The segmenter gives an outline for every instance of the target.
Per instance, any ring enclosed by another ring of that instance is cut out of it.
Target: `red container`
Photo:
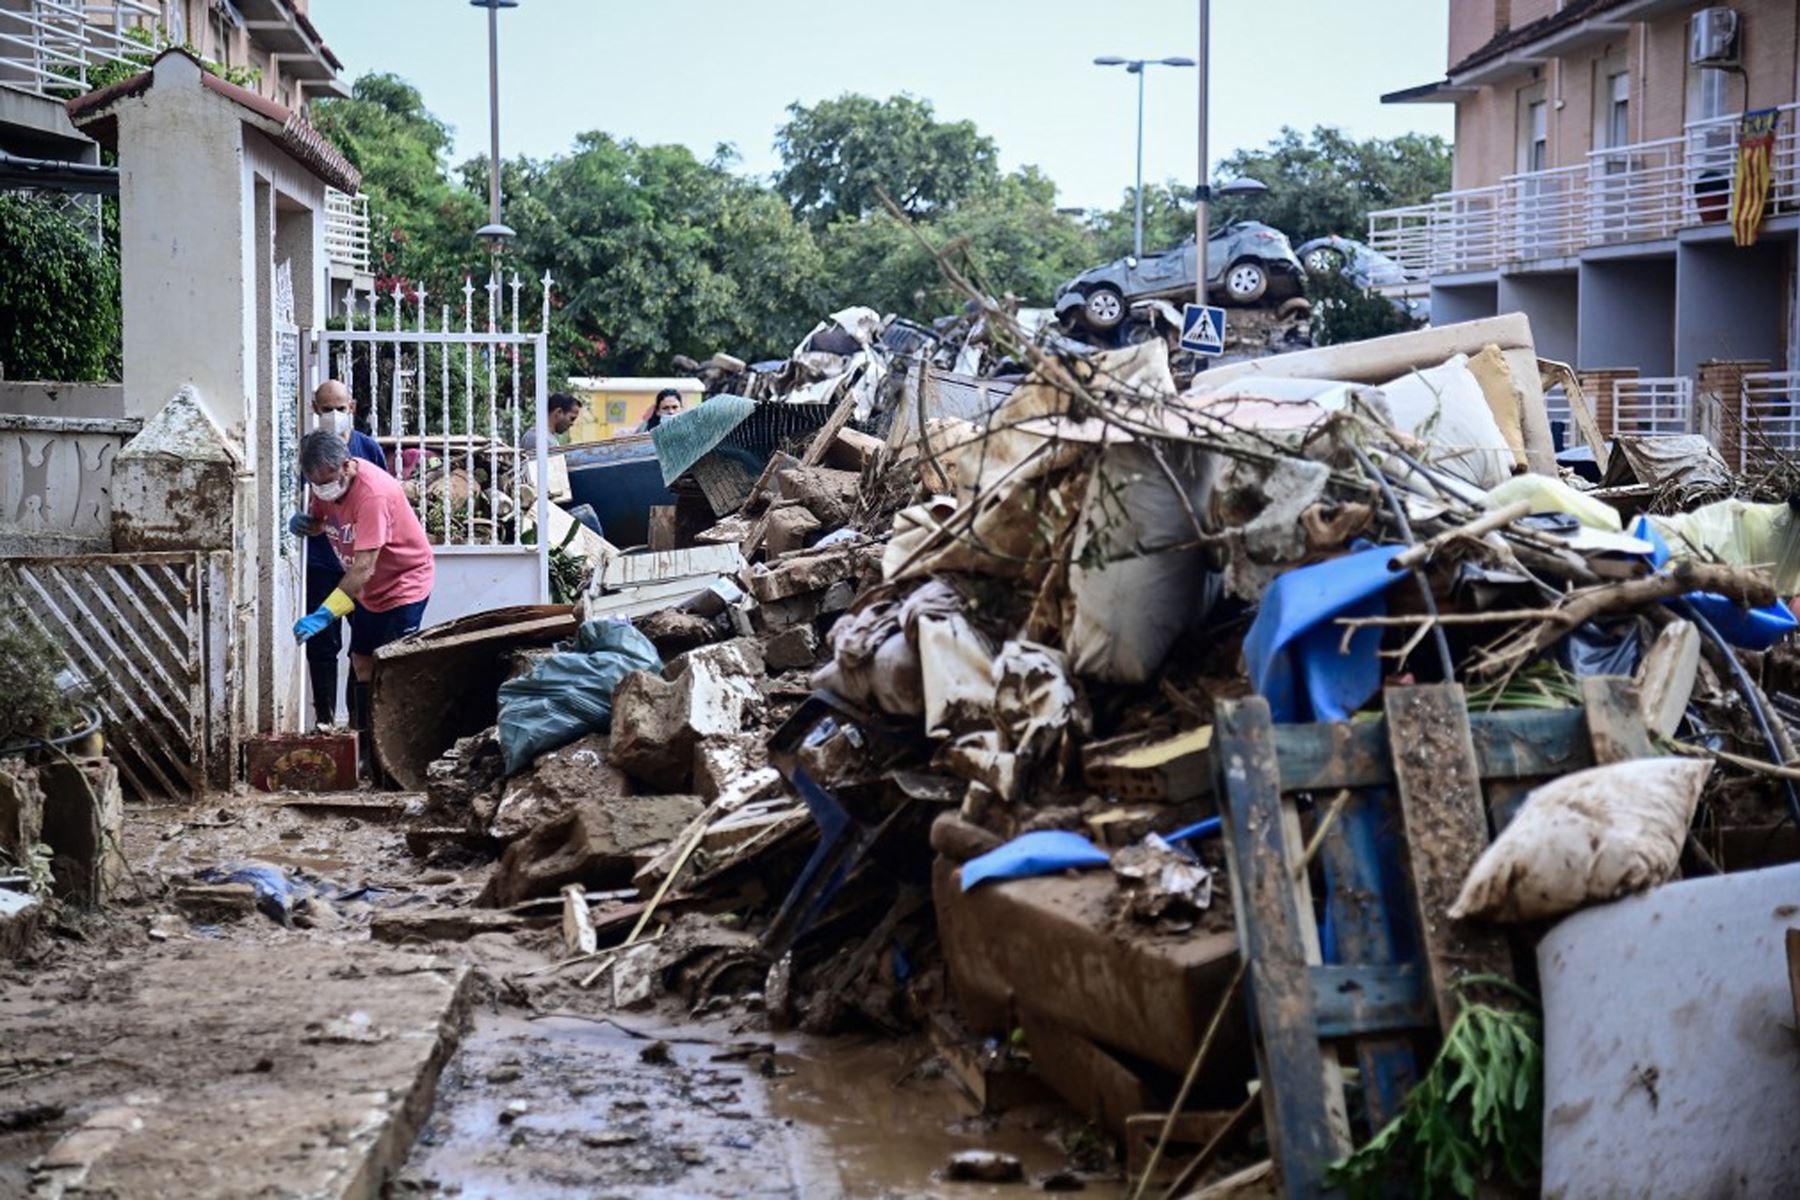
[[[297,735],[256,735],[246,741],[246,773],[251,786],[264,792],[325,792],[354,790],[357,786],[357,740],[354,732],[343,731]]]

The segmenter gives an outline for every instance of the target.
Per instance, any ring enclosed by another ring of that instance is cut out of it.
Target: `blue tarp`
[[[1755,652],[1765,651],[1800,626],[1789,607],[1781,602],[1753,610],[1744,608],[1723,595],[1697,591],[1684,598],[1732,645]],[[1632,535],[1651,543],[1654,548],[1650,560],[1653,567],[1661,569],[1673,556],[1666,542],[1648,520],[1640,515],[1631,531]]]
[[[660,671],[663,665],[658,652],[646,636],[626,622],[600,619],[586,621],[578,631],[574,649],[555,652],[537,664],[528,676],[505,681],[498,690],[497,734],[503,753],[507,777],[525,768],[540,754],[561,747],[592,731],[605,732],[610,726],[612,694],[618,683],[627,675],[639,670]]]
[[[1048,830],[1024,834],[1003,845],[964,864],[961,875],[962,890],[967,891],[986,880],[1008,880],[1050,874],[1069,869],[1082,869],[1108,865],[1110,857],[1080,835],[1068,831]]]
[[[1384,546],[1360,550],[1339,558],[1281,574],[1269,587],[1243,645],[1253,689],[1267,700],[1274,720],[1283,723],[1344,720],[1378,690],[1381,676],[1377,652],[1381,638],[1380,628],[1366,627],[1353,634],[1347,654],[1340,653],[1345,630],[1334,622],[1337,618],[1386,615],[1386,589],[1408,578],[1389,565],[1406,547]]]

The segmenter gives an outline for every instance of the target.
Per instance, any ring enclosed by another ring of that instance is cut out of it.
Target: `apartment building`
[[[0,0],[0,188],[80,197],[117,192],[116,173],[100,164],[99,147],[69,121],[64,101],[126,71],[138,70],[151,52],[171,45],[188,45],[209,62],[250,72],[249,88],[284,112],[287,120],[302,120],[314,99],[350,94],[340,75],[342,66],[310,19],[308,0]],[[372,286],[367,198],[328,192],[325,237],[334,280],[343,287],[367,292]]]
[[[1797,298],[1796,231],[1800,226],[1800,162],[1796,99],[1800,97],[1800,1],[1748,0],[1709,5],[1685,0],[1449,0],[1448,68],[1442,80],[1386,94],[1384,103],[1453,103],[1456,113],[1453,188],[1422,205],[1371,214],[1369,240],[1401,260],[1411,277],[1429,288],[1434,322],[1443,323],[1516,310],[1530,316],[1540,355],[1573,363],[1593,380],[1602,424],[1617,432],[1695,430],[1719,435],[1729,451],[1745,454],[1748,440],[1721,429],[1757,425],[1784,449],[1800,453],[1800,302]],[[1776,119],[1766,214],[1754,245],[1735,245],[1731,221],[1743,113],[1773,109]]]

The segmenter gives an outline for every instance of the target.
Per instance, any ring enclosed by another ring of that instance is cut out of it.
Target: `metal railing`
[[[1499,262],[1504,238],[1503,214],[1506,188],[1502,186],[1446,192],[1437,197],[1429,272],[1434,275],[1486,269]]]
[[[1437,203],[1426,203],[1379,211],[1369,214],[1368,242],[1371,248],[1395,261],[1408,282],[1420,282],[1429,279]]]
[[[1684,223],[1682,138],[1667,139],[1594,151],[1588,155],[1586,244],[1608,245],[1668,238]]]
[[[328,259],[334,268],[341,268],[355,275],[371,275],[371,245],[368,197],[360,193],[353,196],[333,188],[326,189],[324,240]]]
[[[1589,247],[1666,239],[1685,227],[1729,220],[1736,185],[1737,131],[1742,114],[1689,124],[1682,136],[1589,152],[1582,164],[1508,176],[1497,186],[1439,193],[1430,202],[1369,213],[1368,234],[1370,245],[1395,259],[1410,279],[1492,269],[1508,263],[1572,256]],[[1800,103],[1779,107],[1766,216],[1800,212]]]
[[[1585,195],[1588,171],[1584,165],[1515,175],[1504,179],[1501,218],[1506,233],[1502,245],[1509,260],[1529,260],[1567,256],[1578,252],[1582,245],[1586,227]]]
[[[1691,433],[1694,427],[1693,379],[1686,377],[1615,379],[1613,383],[1609,436],[1673,436]]]
[[[1800,372],[1762,372],[1744,374],[1737,417],[1742,430],[1738,440],[1738,470],[1746,470],[1753,459],[1769,452],[1776,452],[1790,458],[1800,458]]]
[[[1738,127],[1741,114],[1718,119],[1691,123],[1686,126],[1682,193],[1686,201],[1684,224],[1729,220],[1735,198]],[[1770,187],[1764,217],[1800,207],[1800,137],[1796,128],[1800,105],[1790,104],[1779,107],[1772,158]]]
[[[135,63],[164,46],[172,22],[171,0],[13,0],[0,7],[0,84],[40,95],[77,93],[89,90],[91,73],[103,63]]]

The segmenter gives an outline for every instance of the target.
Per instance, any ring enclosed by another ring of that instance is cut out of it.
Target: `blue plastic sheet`
[[[1340,720],[1349,716],[1379,689],[1381,674],[1377,653],[1382,633],[1375,627],[1360,628],[1350,639],[1348,653],[1341,653],[1344,632],[1336,618],[1386,615],[1388,589],[1408,577],[1389,566],[1405,547],[1382,545],[1282,574],[1269,586],[1243,646],[1253,689],[1268,700],[1273,720],[1283,723]]]
[[[613,690],[625,676],[639,670],[661,671],[660,655],[646,636],[624,621],[591,620],[580,626],[574,650],[556,652],[538,664],[525,678],[506,681],[499,687],[497,734],[503,752],[506,775],[516,774],[541,754],[567,744],[589,732],[609,729]]]
[[[1068,870],[1105,866],[1110,862],[1109,856],[1080,835],[1067,831],[1049,830],[1027,833],[967,862],[962,869],[962,889],[967,892],[983,881],[1027,878]]]
[[[1725,596],[1706,592],[1694,592],[1684,598],[1733,646],[1756,652],[1767,650],[1800,626],[1789,607],[1778,600],[1775,604],[1755,609],[1744,609]],[[1654,568],[1660,569],[1673,557],[1667,543],[1649,521],[1640,515],[1631,531],[1632,535],[1651,543],[1654,548],[1650,560]]]

